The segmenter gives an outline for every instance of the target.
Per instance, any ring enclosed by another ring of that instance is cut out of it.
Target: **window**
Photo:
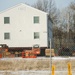
[[[39,39],[39,32],[34,32],[34,39]]]
[[[10,18],[8,17],[4,17],[4,24],[9,24],[10,22]]]
[[[5,41],[6,39],[10,39],[10,33],[4,33],[4,37]]]
[[[39,23],[39,18],[40,17],[36,16],[34,18],[34,23]]]

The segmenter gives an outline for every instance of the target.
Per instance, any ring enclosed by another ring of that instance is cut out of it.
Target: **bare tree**
[[[71,2],[72,3],[68,6],[72,9],[75,10],[75,1]]]
[[[57,13],[57,9],[55,5],[54,0],[37,0],[37,2],[32,6],[40,10],[44,11],[48,13],[50,18],[54,21],[52,22],[56,22],[58,11]]]
[[[69,6],[72,11],[73,14],[72,18],[73,16],[73,22],[74,20],[73,25],[73,40],[75,44],[75,1],[73,1]]]
[[[62,27],[63,28],[63,32],[65,32],[64,35],[66,34],[66,39],[65,36],[62,38],[66,40],[66,45],[69,47],[73,45],[74,45],[75,41],[75,2],[72,2],[69,6],[62,10],[60,16],[59,17],[59,21],[58,26]],[[62,36],[63,36],[63,35],[62,34]]]
[[[43,11],[42,1],[40,0],[38,0],[37,3],[36,3],[32,6],[38,9]]]

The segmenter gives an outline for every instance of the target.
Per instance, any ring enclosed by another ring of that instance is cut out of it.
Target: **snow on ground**
[[[3,72],[4,71],[0,72],[0,75],[51,75],[51,72],[49,71],[9,71]],[[55,71],[55,75],[68,75],[68,71]],[[72,75],[75,75],[75,71],[72,71]]]
[[[52,57],[52,59],[57,60],[62,60],[71,59],[75,59],[75,57]]]
[[[33,60],[40,59],[50,59],[50,57],[43,57],[31,58],[24,58],[20,57],[16,57],[14,58],[0,58],[0,60],[10,60],[14,59],[19,60],[19,59],[30,60],[35,59]],[[75,57],[63,57],[59,56],[61,57],[51,57],[51,59],[56,60],[60,60],[71,59],[75,59]]]

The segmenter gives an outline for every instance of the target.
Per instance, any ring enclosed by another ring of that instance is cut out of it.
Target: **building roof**
[[[38,10],[37,11],[45,14],[49,14],[45,12],[33,7],[23,3],[19,3],[21,4],[18,4],[7,9],[0,12],[0,14],[5,12],[14,8],[22,5],[25,6],[29,7],[34,10]]]

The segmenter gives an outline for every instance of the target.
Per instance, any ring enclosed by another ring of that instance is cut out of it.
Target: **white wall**
[[[10,47],[31,47],[35,44],[38,44],[42,47],[47,47],[47,14],[43,12],[38,10],[26,5],[22,4],[21,4],[17,6],[7,10],[8,11],[5,11],[1,13],[0,14],[0,44],[6,44]],[[33,16],[39,16],[40,18],[40,23],[38,24],[34,24],[33,21]],[[4,32],[9,32],[10,34],[10,40],[4,40]],[[4,17],[10,17],[10,24],[4,24]],[[40,32],[40,39],[34,39],[34,32]]]

